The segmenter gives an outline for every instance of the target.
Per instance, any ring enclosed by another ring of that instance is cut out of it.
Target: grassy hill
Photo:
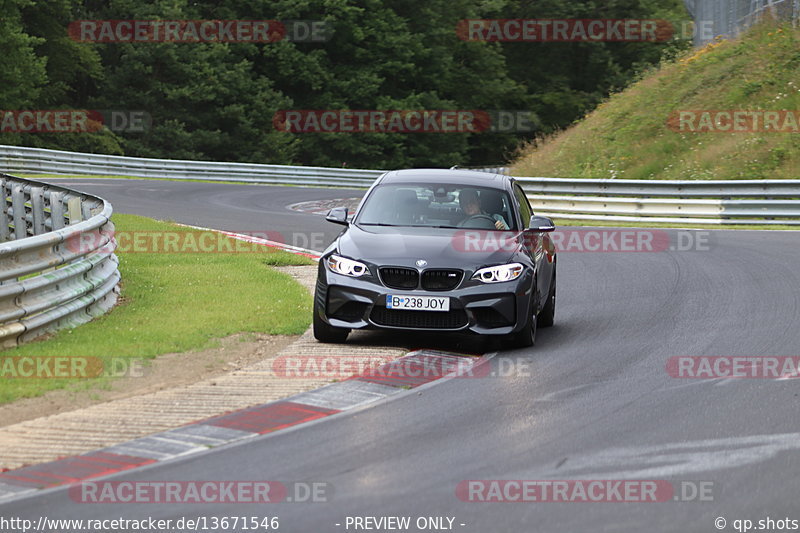
[[[738,40],[723,40],[691,52],[647,75],[623,92],[614,95],[574,126],[554,136],[523,148],[511,167],[515,176],[531,176],[643,179],[751,179],[800,178],[800,126],[796,132],[786,114],[756,114],[760,125],[764,117],[780,117],[777,123],[781,131],[722,132],[718,126],[730,126],[726,116],[706,115],[719,123],[702,123],[700,111],[770,111],[793,110],[800,116],[800,29],[770,21],[752,29]],[[679,112],[695,112],[694,118],[680,123],[680,118],[693,117]],[[746,128],[754,123],[752,119],[738,123]],[[691,131],[693,126],[707,131]]]

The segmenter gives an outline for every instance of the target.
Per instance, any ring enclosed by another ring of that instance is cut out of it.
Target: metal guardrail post
[[[12,186],[11,195],[12,211],[13,215],[14,235],[14,239],[24,239],[27,235],[27,231],[24,214],[25,214],[25,201],[23,187],[22,183],[14,183]]]
[[[68,200],[68,216],[70,225],[78,223],[82,220],[82,216],[81,199],[78,197],[73,197]]]

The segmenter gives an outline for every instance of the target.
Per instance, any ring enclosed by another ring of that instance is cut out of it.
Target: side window
[[[530,204],[524,192],[519,186],[520,185],[514,184],[514,191],[520,210],[520,216],[522,220],[522,227],[526,229],[533,214]]]

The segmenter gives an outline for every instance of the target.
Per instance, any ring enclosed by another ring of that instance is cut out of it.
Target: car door
[[[537,273],[537,288],[540,299],[540,305],[544,305],[544,301],[549,293],[553,269],[553,259],[549,251],[553,249],[549,234],[531,230],[528,226],[533,212],[526,195],[519,185],[515,183],[513,187],[515,200],[519,211],[524,230],[523,234],[526,251],[534,261]]]

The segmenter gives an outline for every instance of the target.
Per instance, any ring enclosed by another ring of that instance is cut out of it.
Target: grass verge
[[[699,121],[689,121],[690,128],[678,119],[682,112],[715,116],[717,111],[774,112],[800,109],[800,29],[789,23],[765,21],[744,34],[740,39],[718,41],[665,64],[622,92],[615,94],[574,126],[550,138],[524,148],[512,167],[513,175],[528,176],[639,179],[791,179],[800,175],[800,130],[792,114],[780,119],[778,131],[753,126],[749,132],[746,119],[742,131],[723,130],[725,124],[693,132]]]
[[[315,264],[306,258],[261,246],[256,253],[155,253],[119,252],[122,281],[121,301],[110,313],[77,328],[59,331],[46,339],[3,351],[0,359],[16,356],[73,356],[94,357],[113,362],[121,369],[128,362],[151,359],[165,353],[193,351],[217,346],[219,339],[239,332],[258,332],[272,334],[301,334],[308,326],[311,314],[311,298],[307,290],[288,276],[275,270],[269,266]],[[38,396],[49,390],[68,387],[102,386],[107,377],[88,379],[9,379],[5,373],[0,379],[0,403],[7,403],[20,398]],[[165,232],[188,231],[179,226],[134,215],[114,215],[117,232]]]

